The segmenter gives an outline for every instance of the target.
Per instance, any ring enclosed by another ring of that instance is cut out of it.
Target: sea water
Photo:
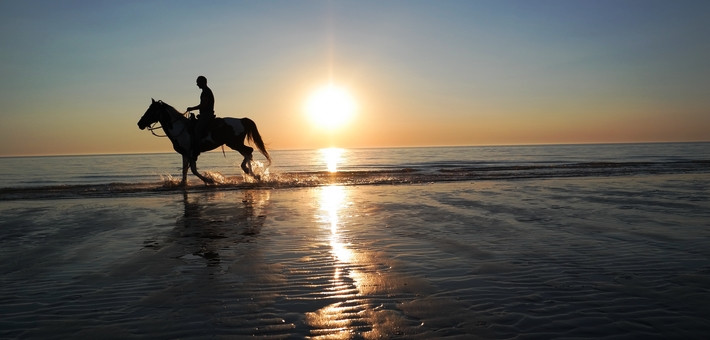
[[[617,144],[433,147],[351,149],[271,150],[271,164],[255,151],[254,171],[261,176],[260,181],[245,175],[240,167],[242,156],[230,150],[219,150],[202,154],[197,162],[199,171],[216,179],[217,185],[227,188],[316,186],[326,184],[385,184],[498,179],[631,175],[638,174],[710,172],[710,143],[645,143],[641,144]],[[181,178],[182,157],[176,153],[151,154],[90,155],[29,157],[0,157],[0,199],[89,195],[98,196],[161,190],[174,187]],[[202,182],[188,172],[189,185],[201,186]]]
[[[589,338],[665,338],[704,339],[710,332],[710,193],[709,143],[636,144],[309,150],[273,151],[270,166],[259,156],[253,165],[263,179],[259,181],[243,176],[236,152],[202,154],[197,166],[220,182],[207,187],[190,173],[188,190],[176,189],[182,159],[176,154],[109,155],[1,158],[0,167],[0,338],[115,338],[186,339],[259,337],[280,338],[469,338],[492,339]]]

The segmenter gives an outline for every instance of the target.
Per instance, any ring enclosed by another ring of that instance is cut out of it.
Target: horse
[[[259,133],[255,123],[250,118],[236,118],[227,117],[223,118],[215,118],[209,127],[207,135],[198,142],[199,146],[198,151],[203,153],[224,145],[240,153],[244,158],[241,164],[241,169],[247,174],[259,180],[259,176],[254,173],[251,166],[253,148],[244,144],[245,139],[251,142],[266,158],[270,165],[271,160],[270,156]],[[215,183],[212,179],[202,175],[197,170],[196,162],[198,154],[191,158],[191,147],[193,130],[190,120],[170,105],[162,101],[152,99],[152,103],[136,125],[142,130],[158,122],[173,145],[173,149],[182,156],[183,161],[181,186],[185,186],[188,167],[190,167],[193,174],[200,178],[206,185]]]

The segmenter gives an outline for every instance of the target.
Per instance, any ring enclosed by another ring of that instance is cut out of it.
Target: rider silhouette
[[[197,117],[197,122],[192,136],[191,149],[191,157],[196,158],[199,153],[199,142],[207,133],[208,127],[215,117],[214,110],[214,96],[211,89],[207,85],[207,79],[203,76],[199,76],[196,80],[196,84],[202,91],[200,97],[200,103],[196,106],[188,107],[186,111],[199,110],[199,114]]]

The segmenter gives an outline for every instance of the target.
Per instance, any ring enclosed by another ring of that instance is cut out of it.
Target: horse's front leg
[[[182,175],[182,180],[180,185],[182,186],[186,186],[187,182],[187,176],[188,166],[190,165],[188,157],[183,155],[182,160],[183,158]]]
[[[190,160],[189,161],[191,170],[192,168],[192,173],[202,180],[206,185],[210,184],[214,184],[214,180],[205,176],[204,176],[197,171],[196,163],[196,159],[192,159]]]

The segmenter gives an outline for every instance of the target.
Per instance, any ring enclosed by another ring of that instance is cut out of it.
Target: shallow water
[[[442,182],[447,181],[472,181],[533,178],[596,177],[662,174],[710,173],[710,143],[659,143],[653,144],[554,145],[525,146],[449,147],[370,149],[338,149],[271,151],[273,163],[269,164],[259,154],[252,165],[260,180],[244,175],[239,165],[243,159],[235,153],[210,152],[199,156],[198,167],[201,172],[216,181],[212,189],[220,190],[306,187],[335,184],[354,185]],[[175,153],[163,154],[66,156],[42,157],[13,157],[0,159],[0,200],[127,196],[159,194],[176,189],[181,179],[181,157]],[[189,186],[204,188],[204,184],[193,175],[188,175]]]
[[[157,193],[94,198],[5,200],[0,207],[0,338],[202,338],[252,336],[275,338],[421,338],[444,337],[493,339],[516,338],[703,338],[710,330],[710,237],[710,174],[686,173],[442,182],[399,185],[325,185],[302,188],[203,189],[171,190]]]

